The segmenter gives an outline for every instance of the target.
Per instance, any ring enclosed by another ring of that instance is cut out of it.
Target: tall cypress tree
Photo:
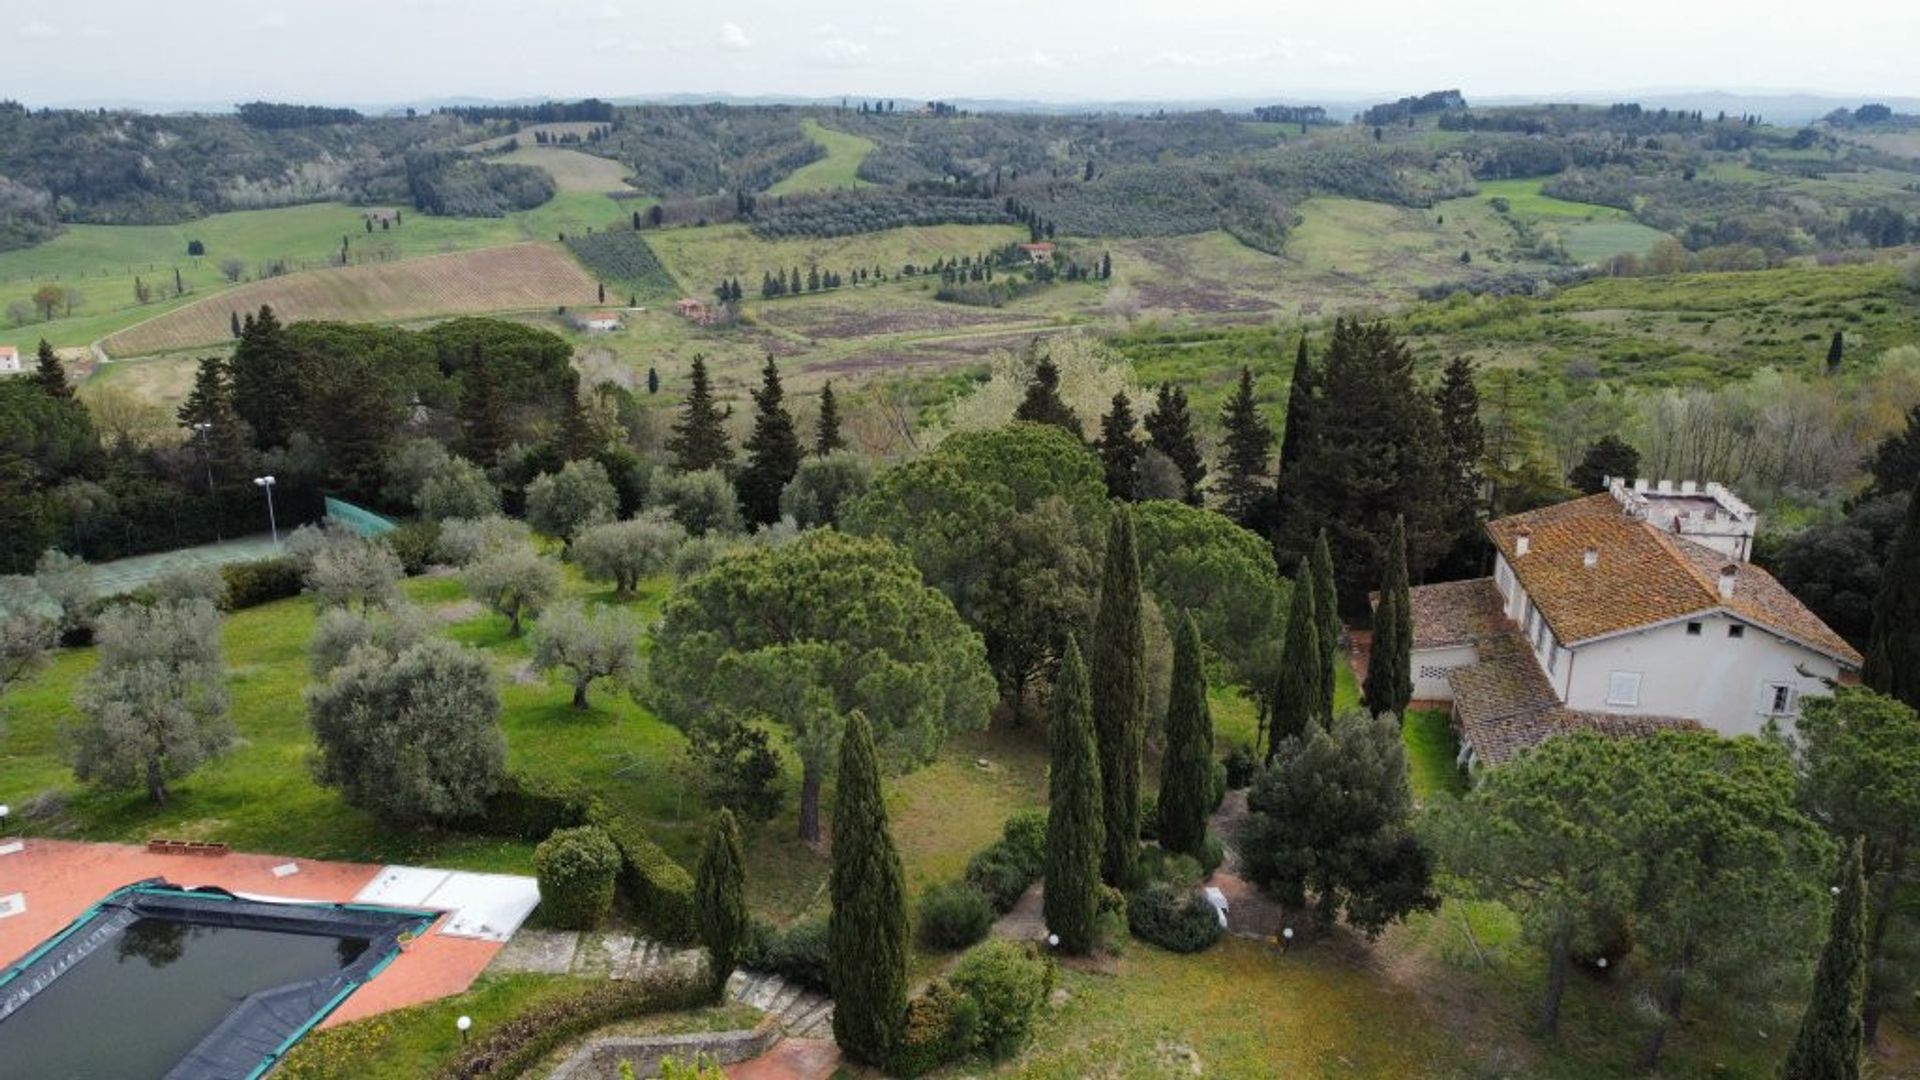
[[[1859,1080],[1864,1046],[1863,1006],[1867,980],[1864,861],[1862,841],[1854,839],[1848,848],[1830,922],[1830,933],[1818,963],[1811,995],[1795,1040],[1781,1073],[1782,1080]]]
[[[1114,513],[1108,531],[1102,584],[1094,619],[1089,660],[1094,724],[1100,744],[1105,844],[1102,860],[1102,879],[1122,889],[1131,885],[1137,860],[1140,817],[1141,758],[1144,740],[1146,694],[1144,630],[1140,573],[1132,513],[1123,507]]]
[[[1396,518],[1385,558],[1379,603],[1374,616],[1374,629],[1365,687],[1365,699],[1368,710],[1377,715],[1383,713],[1402,714],[1411,696],[1411,658],[1412,632],[1406,552],[1406,533],[1403,519]]]
[[[1164,849],[1204,860],[1208,816],[1210,812],[1213,757],[1213,732],[1206,694],[1206,685],[1199,633],[1190,614],[1183,612],[1175,630],[1170,696],[1165,724],[1166,752],[1161,765],[1161,780],[1157,803],[1159,815],[1159,844]]]
[[[1295,577],[1284,633],[1281,663],[1272,697],[1272,715],[1267,756],[1270,762],[1281,742],[1290,737],[1304,737],[1315,723],[1325,723],[1326,702],[1331,699],[1323,682],[1325,669],[1321,652],[1321,628],[1316,615],[1316,593],[1308,562],[1302,559]]]
[[[1201,505],[1201,483],[1206,473],[1206,467],[1194,432],[1185,391],[1168,383],[1162,383],[1157,390],[1154,407],[1144,416],[1143,425],[1148,434],[1150,446],[1173,462],[1185,485],[1184,501],[1190,505]]]
[[[62,399],[72,397],[72,390],[62,363],[48,341],[42,338],[38,345],[36,370],[31,377],[35,384],[48,396]]]
[[[707,950],[715,1000],[719,999],[744,947],[749,929],[748,913],[744,895],[744,863],[740,833],[731,809],[722,808],[710,825],[697,869],[695,885],[695,919],[700,940]]]
[[[267,450],[285,445],[294,425],[298,396],[295,366],[280,323],[269,306],[263,305],[257,314],[247,318],[229,364],[235,408],[252,428],[256,447]]]
[[[834,1006],[833,1032],[839,1046],[851,1059],[882,1066],[899,1039],[905,1018],[907,990],[907,922],[901,864],[888,825],[878,761],[871,727],[863,712],[849,714],[840,749],[830,872],[829,973]]]
[[[683,403],[681,418],[674,424],[665,448],[673,455],[675,467],[682,472],[694,472],[725,467],[731,461],[732,453],[723,424],[731,410],[720,410],[714,399],[704,356],[697,353],[692,360],[688,395]]]
[[[1137,499],[1137,475],[1142,446],[1134,437],[1135,421],[1127,394],[1120,392],[1113,397],[1111,411],[1101,419],[1101,433],[1097,448],[1103,464],[1109,497],[1130,501]]]
[[[1267,483],[1269,457],[1274,441],[1273,433],[1254,396],[1254,382],[1251,368],[1243,366],[1236,392],[1223,406],[1221,420],[1225,432],[1216,488],[1222,498],[1222,512],[1237,523],[1251,528],[1270,493]]]
[[[784,393],[775,359],[770,353],[763,369],[763,386],[752,395],[755,407],[754,427],[745,445],[749,461],[738,478],[738,497],[745,517],[751,525],[763,526],[778,521],[780,516],[779,502],[781,491],[797,472],[803,454],[792,417],[784,405]]]
[[[1912,707],[1920,708],[1920,486],[1916,487],[1900,534],[1883,567],[1881,588],[1874,601],[1872,626],[1862,679],[1868,687],[1898,699]]]
[[[1024,398],[1015,411],[1014,418],[1021,421],[1050,424],[1060,427],[1074,434],[1076,438],[1084,438],[1084,431],[1080,419],[1065,403],[1059,392],[1060,378],[1059,369],[1050,356],[1043,355],[1038,358]]]
[[[1307,339],[1304,334],[1299,341],[1289,387],[1287,408],[1280,446],[1278,469],[1282,494],[1287,489],[1287,473],[1305,454],[1311,440],[1314,420],[1313,411],[1316,388],[1315,377],[1311,364]]]
[[[1448,566],[1461,577],[1470,576],[1482,566],[1484,542],[1481,535],[1479,512],[1484,481],[1480,467],[1485,453],[1485,438],[1480,419],[1480,402],[1472,362],[1458,356],[1448,363],[1434,398],[1440,436],[1438,446],[1442,527],[1452,540],[1446,558]]]
[[[1829,375],[1837,373],[1843,363],[1845,347],[1843,331],[1835,330],[1832,335],[1826,357],[1826,370]]]
[[[1322,687],[1328,706],[1330,720],[1332,698],[1337,684],[1336,666],[1340,661],[1339,639],[1342,629],[1338,606],[1334,567],[1326,532],[1323,528],[1317,535],[1310,561],[1316,618],[1320,627],[1320,654],[1323,667]]]
[[[1049,804],[1043,903],[1046,926],[1060,938],[1060,948],[1068,953],[1083,954],[1094,948],[1104,834],[1101,815],[1102,790],[1098,752],[1089,700],[1088,675],[1077,642],[1069,638],[1051,698]]]
[[[841,432],[841,422],[832,383],[829,379],[824,385],[821,392],[813,450],[815,456],[825,456],[845,447],[845,442]]]

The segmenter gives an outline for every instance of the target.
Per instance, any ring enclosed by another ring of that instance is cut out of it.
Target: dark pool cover
[[[35,997],[104,946],[119,946],[131,927],[157,922],[311,935],[367,944],[329,973],[252,993],[235,1004],[215,1028],[164,1074],[167,1080],[241,1080],[262,1075],[290,1046],[397,955],[401,934],[425,931],[435,913],[348,904],[316,904],[251,900],[214,888],[183,889],[156,878],[119,889],[0,975],[0,1060],[4,1060],[8,1018],[29,1006]],[[101,1016],[102,1024],[115,1024],[116,1017]]]

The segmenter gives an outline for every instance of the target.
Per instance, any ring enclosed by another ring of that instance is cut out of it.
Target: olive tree
[[[375,539],[352,536],[334,536],[314,551],[305,576],[306,587],[323,606],[341,606],[358,603],[363,610],[392,605],[400,600],[398,583],[404,573],[398,557],[388,545]]]
[[[500,508],[500,490],[480,467],[462,457],[450,456],[424,478],[412,502],[422,518],[432,521],[480,518],[498,513]]]
[[[747,546],[724,554],[703,574],[683,583],[666,603],[649,658],[644,695],[663,718],[684,729],[768,720],[787,728],[803,765],[799,836],[810,843],[820,837],[820,796],[847,714],[859,708],[871,719],[885,759],[903,768],[929,761],[950,733],[983,727],[994,692],[983,644],[941,593],[926,586],[907,555],[888,543],[820,529],[780,547]]]
[[[508,549],[487,555],[468,566],[463,573],[463,580],[470,593],[510,620],[510,634],[517,637],[523,632],[523,618],[536,615],[559,594],[561,582],[559,566],[529,548]]]
[[[592,681],[603,678],[627,679],[638,665],[637,641],[641,630],[637,620],[622,610],[601,607],[589,612],[576,603],[564,604],[545,615],[533,630],[533,664],[538,671],[564,670],[573,689],[572,707],[581,711],[589,708],[588,691]]]
[[[594,461],[569,461],[556,473],[542,473],[528,485],[526,493],[527,519],[536,529],[570,543],[583,529],[612,519],[618,496],[603,466]]]
[[[480,517],[448,519],[442,522],[436,548],[436,556],[455,566],[466,566],[489,556],[508,550],[531,548],[531,532],[524,522],[494,514]]]
[[[687,538],[687,531],[663,511],[649,510],[632,519],[593,526],[576,538],[572,553],[574,561],[589,580],[612,581],[620,595],[632,594],[641,578],[663,572],[671,566],[674,555]]]
[[[714,534],[735,534],[744,531],[745,525],[733,484],[718,469],[681,473],[662,468],[653,472],[644,503],[648,509],[662,511],[681,524],[691,536],[699,537]]]
[[[75,695],[83,719],[74,728],[74,765],[77,778],[111,789],[143,787],[153,805],[164,806],[169,798],[169,781],[186,775],[230,746],[233,734],[226,718],[228,699],[220,653],[220,615],[210,602],[200,601],[116,606],[101,615],[94,630],[99,662]]]

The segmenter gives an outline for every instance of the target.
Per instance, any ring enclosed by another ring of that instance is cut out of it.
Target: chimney
[[[1585,548],[1583,556],[1583,563],[1585,567],[1590,568],[1597,566],[1599,559],[1599,553],[1597,549],[1592,547]]]
[[[1734,596],[1738,570],[1736,565],[1728,564],[1721,569],[1719,576],[1719,592],[1722,598],[1730,598]]]
[[[1527,555],[1530,549],[1531,529],[1522,525],[1515,533],[1514,547],[1516,557],[1523,557]]]

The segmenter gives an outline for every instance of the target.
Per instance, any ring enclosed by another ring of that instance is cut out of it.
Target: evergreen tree
[[[1049,802],[1043,905],[1046,926],[1059,937],[1061,950],[1080,955],[1094,948],[1104,835],[1101,814],[1102,791],[1098,750],[1089,703],[1088,674],[1077,643],[1069,637],[1051,699]]]
[[[763,385],[753,396],[755,411],[754,427],[745,445],[748,461],[737,481],[738,496],[744,516],[751,525],[764,526],[780,520],[779,495],[797,471],[802,457],[802,451],[792,417],[784,405],[784,393],[775,359],[770,353],[763,369]]]
[[[872,729],[863,712],[850,713],[841,742],[833,826],[828,956],[831,991],[835,1002],[833,1032],[840,1049],[856,1061],[883,1066],[899,1039],[905,1018],[907,989],[907,920],[901,864],[889,829]]]
[[[675,468],[684,473],[724,468],[730,463],[732,454],[723,423],[732,410],[722,411],[715,403],[703,354],[696,354],[692,361],[688,394],[683,404],[681,417],[673,426],[666,448],[673,457]]]
[[[1208,817],[1211,811],[1213,732],[1206,694],[1204,664],[1199,633],[1191,615],[1183,612],[1175,629],[1171,686],[1165,726],[1166,749],[1162,764],[1157,806],[1159,814],[1159,844],[1164,849],[1204,860]]]
[[[1920,487],[1910,501],[1905,522],[1883,568],[1881,588],[1873,604],[1873,620],[1862,679],[1868,687],[1920,709]]]
[[[1583,494],[1596,494],[1606,490],[1608,478],[1622,478],[1630,482],[1639,474],[1640,454],[1638,450],[1615,434],[1609,434],[1587,447],[1581,461],[1567,475],[1567,483]]]
[[[1056,425],[1070,432],[1077,438],[1084,438],[1084,432],[1078,416],[1066,405],[1059,392],[1060,371],[1050,356],[1043,355],[1038,358],[1024,398],[1014,413],[1015,420]]]
[[[1866,987],[1866,919],[1863,843],[1857,838],[1849,844],[1831,916],[1829,936],[1818,963],[1811,995],[1795,1040],[1781,1072],[1782,1080],[1859,1080],[1864,1047],[1863,1005]]]
[[[251,435],[233,407],[231,383],[226,361],[218,357],[206,357],[199,362],[193,386],[176,415],[182,426],[194,431],[194,442],[203,454],[210,487],[231,484],[237,485],[252,474],[249,468]],[[204,430],[197,428],[201,424],[208,425]]]
[[[1842,331],[1836,330],[1832,335],[1826,357],[1826,369],[1828,374],[1838,373],[1844,359],[1844,335]]]
[[[1920,405],[1908,412],[1903,429],[1886,437],[1878,446],[1866,464],[1871,481],[1867,488],[1858,498],[1856,505],[1875,499],[1911,491],[1920,481]]]
[[[660,381],[657,368],[650,366],[647,371],[646,382],[647,390],[649,394],[657,394],[660,386]]]
[[[51,397],[64,399],[72,397],[72,391],[63,365],[47,340],[41,339],[38,346],[36,370],[31,378],[41,391]]]
[[[1484,481],[1480,470],[1486,442],[1479,415],[1479,397],[1471,361],[1457,357],[1447,364],[1433,402],[1439,425],[1440,512],[1443,530],[1452,538],[1448,566],[1462,577],[1470,576],[1481,567],[1484,544],[1480,530],[1480,505]]]
[[[263,305],[257,314],[244,321],[239,341],[229,363],[235,408],[250,426],[258,449],[269,449],[284,446],[293,429],[299,391],[292,376],[295,366],[281,326],[270,307]]]
[[[846,447],[841,431],[841,421],[831,380],[822,386],[813,450],[814,455],[823,457]]]
[[[1321,653],[1321,629],[1316,614],[1316,593],[1308,562],[1303,559],[1295,578],[1285,627],[1280,668],[1272,697],[1272,713],[1267,756],[1269,762],[1286,739],[1304,739],[1316,724],[1324,724],[1330,720],[1324,702],[1331,700],[1323,683],[1325,667]]]
[[[230,310],[230,336],[236,340],[241,337],[242,327],[239,315],[237,310]]]
[[[1097,448],[1103,464],[1109,497],[1131,501],[1137,497],[1137,470],[1143,447],[1134,437],[1135,422],[1129,399],[1123,391],[1114,396],[1110,412],[1101,419],[1101,433]]]
[[[1223,406],[1221,420],[1224,431],[1223,447],[1216,490],[1222,498],[1222,513],[1241,525],[1252,527],[1269,492],[1266,482],[1274,439],[1271,428],[1254,397],[1254,381],[1250,367],[1243,367],[1236,392]]]
[[[1144,416],[1143,425],[1148,434],[1151,447],[1166,456],[1178,469],[1186,489],[1184,501],[1191,505],[1201,505],[1200,484],[1205,475],[1206,469],[1192,425],[1185,391],[1168,383],[1162,383],[1157,391],[1154,407]]]
[[[1089,667],[1092,680],[1092,712],[1101,750],[1105,844],[1101,873],[1106,883],[1123,888],[1130,886],[1134,877],[1140,828],[1140,785],[1146,702],[1145,653],[1141,582],[1132,514],[1122,507],[1113,514],[1107,536],[1104,571],[1094,618]]]
[[[695,917],[700,941],[708,951],[710,976],[716,1001],[720,997],[746,943],[750,927],[744,892],[744,862],[740,834],[732,811],[722,807],[710,825],[695,878]]]
[[[1280,446],[1278,467],[1280,489],[1284,497],[1288,483],[1287,474],[1303,458],[1312,436],[1316,381],[1310,359],[1307,338],[1303,335],[1299,341],[1290,381],[1287,408]]]
[[[1342,629],[1338,606],[1334,567],[1326,533],[1323,528],[1317,535],[1310,561],[1316,618],[1320,627],[1320,652],[1323,668],[1322,686],[1330,710],[1334,689],[1337,684],[1335,667],[1340,661],[1339,641]]]
[[[1374,616],[1374,628],[1364,692],[1367,708],[1372,714],[1390,713],[1401,716],[1411,696],[1411,658],[1412,632],[1406,551],[1407,541],[1403,519],[1396,518],[1386,556],[1378,606]]]
[[[494,366],[481,355],[479,347],[475,345],[460,372],[461,391],[458,410],[461,425],[460,450],[462,455],[484,468],[491,468],[513,440],[508,394]]]

